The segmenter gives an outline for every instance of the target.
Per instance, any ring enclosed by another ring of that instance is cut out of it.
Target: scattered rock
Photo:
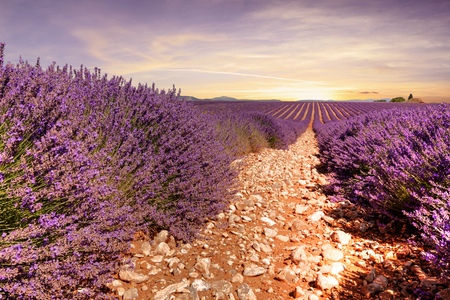
[[[365,279],[368,283],[372,283],[375,279],[377,274],[376,268],[372,268],[368,274],[365,278]]]
[[[145,281],[149,279],[149,276],[134,272],[130,270],[126,269],[123,269],[119,271],[119,278],[124,281],[129,282],[140,283]]]
[[[436,294],[436,299],[443,300],[450,300],[450,288],[446,288],[448,289],[445,289],[441,291]]]
[[[275,278],[281,281],[286,282],[290,282],[295,283],[300,279],[296,276],[295,272],[288,268],[284,268],[286,269],[281,270]]]
[[[384,289],[380,284],[376,283],[371,283],[366,285],[361,288],[361,294],[366,297],[372,297],[379,293],[383,291]]]
[[[244,269],[243,274],[245,276],[253,277],[261,275],[265,273],[266,273],[266,269],[262,267],[258,267],[253,265],[249,267]]]
[[[211,287],[213,296],[217,299],[222,299],[226,300],[230,298],[229,295],[231,294],[233,286],[230,282],[223,280],[219,280],[221,281],[215,281],[210,283]]]
[[[200,279],[196,279],[192,282],[191,287],[193,288],[197,291],[207,291],[211,289],[211,285],[208,283]]]
[[[302,262],[306,263],[308,262],[308,258],[304,248],[305,247],[299,246],[292,251],[290,257],[292,261],[296,264],[298,264]]]
[[[272,226],[276,224],[276,222],[267,217],[263,217],[262,216],[261,221],[265,223],[269,226]]]
[[[308,217],[308,220],[311,222],[316,222],[320,220],[324,215],[325,214],[321,211],[318,211],[314,213]]]
[[[275,238],[283,242],[287,242],[291,239],[289,237],[281,235],[277,235]]]
[[[167,243],[163,242],[161,242],[156,246],[155,251],[160,254],[165,255],[170,251],[170,248]]]
[[[135,299],[139,297],[138,290],[137,288],[132,288],[127,290],[126,290],[122,296],[123,298],[121,299],[125,300],[128,300]]]
[[[351,239],[351,235],[346,233],[342,231],[336,231],[331,234],[331,238],[334,242],[339,243],[343,244],[341,245],[348,245]]]
[[[263,203],[264,201],[262,196],[258,195],[252,195],[250,196],[249,196],[248,200],[250,200],[257,203]]]
[[[367,231],[368,227],[366,223],[360,223],[358,227],[358,229],[361,233],[365,233]]]
[[[411,250],[407,247],[403,247],[399,249],[398,249],[396,253],[398,258],[400,259],[405,258],[411,254]]]
[[[199,258],[201,257],[197,258],[197,262],[194,267],[195,267],[195,269],[203,274],[209,274],[210,272],[209,268],[210,268],[211,263],[211,259],[209,258]]]
[[[429,286],[436,285],[440,284],[439,280],[435,277],[426,277],[422,279],[421,278],[420,284],[423,286]]]
[[[267,237],[272,238],[276,236],[277,235],[277,231],[269,228],[264,228],[264,233]]]
[[[340,250],[334,249],[329,249],[322,252],[322,255],[325,260],[336,261],[336,262],[342,260],[344,256],[342,252]]]
[[[380,300],[390,300],[394,299],[394,291],[390,289],[387,290],[382,292],[378,295],[378,296]]]
[[[381,284],[380,285],[384,288],[386,288],[388,284],[388,280],[385,276],[381,275],[379,275],[372,281],[375,283]]]
[[[334,287],[339,285],[339,283],[335,277],[331,276],[325,276],[321,274],[320,273],[317,277],[315,284],[317,288],[319,288],[322,290],[330,289]]]
[[[151,246],[149,242],[143,242],[141,246],[141,250],[144,255],[149,256],[151,251]]]
[[[162,242],[166,242],[169,236],[169,234],[167,230],[163,230],[158,233],[158,235],[154,238],[154,242],[156,246],[157,245]]]
[[[306,229],[310,227],[309,226],[307,223],[297,219],[298,220],[294,220],[291,226],[291,230],[295,232],[298,232]]]
[[[297,286],[294,291],[294,298],[299,298],[305,295],[305,291],[303,291],[303,289],[301,287]]]
[[[237,273],[231,278],[231,282],[234,283],[243,283],[243,281],[244,279],[242,274],[238,273]]]
[[[307,206],[300,205],[296,205],[295,209],[295,213],[298,214],[302,214],[307,210],[308,210],[309,207]]]
[[[154,300],[166,300],[171,294],[175,292],[179,289],[185,288],[189,286],[189,282],[185,279],[182,279],[184,280],[180,282],[175,284],[170,285],[163,289],[155,293]]]
[[[330,271],[330,274],[333,275],[337,275],[341,272],[345,270],[345,266],[342,263],[338,262],[334,262],[332,265],[332,267]]]
[[[241,284],[237,290],[237,293],[240,300],[257,300],[256,296],[253,291],[247,284],[243,283],[244,284]]]

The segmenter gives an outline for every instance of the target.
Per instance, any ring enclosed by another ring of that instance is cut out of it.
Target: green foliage
[[[411,98],[412,100],[413,96],[411,93],[408,98],[409,101]]]
[[[376,100],[373,102],[388,102],[385,100]]]
[[[392,98],[390,102],[405,102],[405,98],[401,97],[395,97],[397,98]]]

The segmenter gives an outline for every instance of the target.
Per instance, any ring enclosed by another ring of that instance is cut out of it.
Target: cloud
[[[402,1],[314,0],[193,0],[136,1],[130,6],[128,2],[99,0],[62,1],[40,0],[5,1],[0,12],[0,40],[7,43],[7,56],[15,59],[20,56],[33,60],[40,55],[42,65],[53,62],[99,67],[106,73],[133,77],[134,82],[152,82],[169,86],[174,83],[186,90],[198,93],[206,91],[213,97],[223,89],[238,97],[257,91],[264,93],[264,97],[279,98],[285,94],[293,99],[307,97],[347,98],[362,95],[385,97],[410,92],[421,96],[448,97],[449,68],[450,34],[450,0],[411,1],[406,6]]]
[[[195,69],[194,69],[172,68],[172,70],[184,71],[199,72],[204,73],[223,74],[240,76],[255,77],[273,79],[288,81],[293,81],[307,83],[311,83],[323,85],[328,85],[327,83],[312,81],[297,79],[285,78],[270,76],[252,74],[248,74],[232,72],[212,71],[196,69]]]

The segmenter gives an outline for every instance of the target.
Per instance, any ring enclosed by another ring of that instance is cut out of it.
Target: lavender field
[[[437,275],[450,281],[450,180],[450,105],[437,105],[398,103],[314,102],[182,102],[175,89],[166,91],[140,84],[136,87],[121,77],[108,78],[96,68],[93,73],[82,67],[78,70],[53,64],[46,69],[22,61],[16,65],[3,63],[4,44],[0,44],[0,185],[0,298],[15,299],[110,299],[106,285],[119,268],[121,252],[127,251],[133,234],[140,230],[149,234],[165,228],[178,240],[193,241],[208,220],[224,210],[233,198],[239,166],[232,162],[244,155],[266,148],[287,149],[312,123],[321,149],[320,158],[332,182],[327,188],[337,201],[347,199],[361,206],[373,209],[391,219],[412,223],[421,237],[433,250],[423,255],[442,271]]]

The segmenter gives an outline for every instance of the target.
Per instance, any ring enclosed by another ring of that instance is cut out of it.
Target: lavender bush
[[[202,102],[196,104],[199,110],[207,113],[218,135],[229,152],[235,156],[259,151],[267,147],[279,149],[287,149],[290,144],[294,143],[299,136],[306,130],[305,124],[310,118],[304,122],[299,122],[291,120],[280,119],[264,113],[267,106],[273,106],[273,103],[250,102],[239,103],[233,102]]]
[[[425,242],[436,250],[425,254],[426,258],[440,268],[442,277],[450,281],[450,220],[449,216],[450,206],[450,105],[442,104],[413,109],[403,109],[399,108],[377,111],[357,117],[330,126],[324,125],[317,129],[318,139],[321,155],[321,160],[333,177],[331,187],[335,193],[365,207],[371,207],[392,218],[401,220],[405,218],[417,228]]]
[[[232,196],[236,171],[229,166],[233,158],[227,154],[204,115],[178,99],[175,88],[166,92],[140,85],[136,88],[119,76],[109,79],[97,69],[93,74],[85,69],[75,70],[56,67],[54,62],[45,72],[39,65],[33,66],[21,60],[17,66],[2,63],[4,44],[0,44],[0,179],[1,183],[0,222],[0,294],[10,299],[105,299],[109,298],[105,285],[118,270],[120,254],[129,249],[129,242],[134,232],[157,227],[166,228],[177,238],[187,240],[194,238],[206,219],[214,216],[226,206]]]

